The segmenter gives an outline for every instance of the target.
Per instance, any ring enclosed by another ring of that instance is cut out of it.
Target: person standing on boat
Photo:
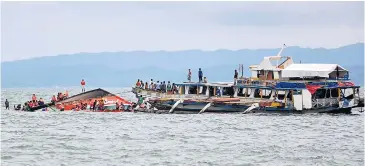
[[[147,81],[145,84],[145,88],[143,89],[148,90],[149,88],[148,89],[149,86]]]
[[[188,82],[191,82],[191,69],[189,69],[188,72]]]
[[[156,90],[156,91],[160,91],[162,87],[162,82],[159,84],[158,85],[159,81],[157,81],[156,87],[157,85]]]
[[[85,87],[86,81],[85,83],[84,79],[82,79],[81,84],[82,88],[82,92],[85,92]]]
[[[7,99],[6,98],[5,105],[6,109],[10,110],[9,109],[9,103]]]
[[[162,92],[164,92],[165,94],[167,87],[166,89],[166,85],[165,81],[163,81],[162,88]]]
[[[238,74],[237,70],[235,70],[234,79],[234,85],[236,85],[237,84]]]
[[[203,75],[203,73],[200,67],[198,73],[199,79],[199,83],[203,82],[202,81]]]
[[[169,80],[167,86],[167,90],[169,93],[172,89],[172,87]]]

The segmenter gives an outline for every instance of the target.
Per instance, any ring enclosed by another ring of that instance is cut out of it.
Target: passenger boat
[[[284,57],[280,56],[283,48],[277,56],[265,57],[263,61],[258,65],[253,65],[249,67],[253,75],[249,78],[240,77],[236,83],[232,82],[224,83],[184,83],[176,84],[179,88],[178,92],[159,92],[147,90],[139,87],[134,87],[131,91],[137,95],[145,97],[152,107],[159,109],[169,110],[170,113],[175,112],[193,112],[197,113],[210,112],[237,112],[248,113],[267,112],[290,113],[351,113],[352,108],[359,107],[363,107],[364,100],[360,97],[359,90],[360,87],[353,84],[349,78],[349,72],[344,68],[337,64],[294,64],[292,57]],[[273,65],[273,61],[277,61],[277,65]],[[280,64],[278,62],[285,58]]]

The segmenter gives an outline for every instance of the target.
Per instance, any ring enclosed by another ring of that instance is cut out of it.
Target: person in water
[[[86,82],[85,83],[84,79],[82,79],[81,84],[82,88],[82,92],[85,92],[85,88]]]
[[[202,81],[203,75],[203,73],[200,67],[198,73],[199,79],[199,83],[203,82]]]
[[[188,72],[188,82],[191,82],[191,76],[192,72],[191,74],[191,69],[189,69]]]
[[[6,98],[5,105],[6,109],[10,110],[9,109],[9,105],[10,105],[8,100]]]

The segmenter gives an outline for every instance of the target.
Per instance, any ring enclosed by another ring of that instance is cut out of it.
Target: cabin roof
[[[336,71],[338,66],[338,70],[341,72],[347,72],[347,70],[341,66],[337,64],[291,64],[286,68],[282,70],[282,77],[324,77],[328,78],[330,73]]]
[[[262,61],[261,62],[256,68],[253,69],[256,70],[270,70],[277,71],[281,69],[279,69],[274,65],[272,63],[270,57],[264,57],[264,60]]]
[[[175,85],[180,86],[211,86],[224,87],[228,87],[233,85],[233,82],[220,82],[206,83],[192,82],[188,83],[190,82],[186,82],[182,83],[175,83]]]

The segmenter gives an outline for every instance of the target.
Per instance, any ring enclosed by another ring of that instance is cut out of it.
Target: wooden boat
[[[36,107],[30,108],[29,111],[33,111],[44,108],[48,107],[55,106],[55,108],[61,111],[83,111],[90,110],[90,108],[93,104],[94,101],[100,101],[102,100],[105,104],[102,109],[98,109],[92,112],[123,112],[123,110],[128,110],[128,108],[132,103],[120,97],[105,90],[99,88],[78,94],[57,102],[55,103],[51,103]],[[121,107],[121,109],[116,109],[116,103],[118,103]],[[86,107],[84,109],[80,109],[82,108],[81,104]]]
[[[133,87],[132,92],[139,96],[144,96],[153,108],[160,109],[165,109],[172,113],[176,111],[201,113],[206,112],[240,112],[244,113],[263,112],[279,112],[286,113],[290,112],[297,113],[351,113],[352,108],[359,107],[363,107],[364,103],[359,93],[359,87],[350,82],[348,71],[339,65],[335,64],[294,64],[291,57],[287,57],[282,63],[277,62],[278,65],[272,65],[272,60],[282,60],[280,54],[283,48],[277,56],[265,57],[263,61],[258,65],[253,65],[249,67],[253,75],[249,78],[240,77],[236,83],[232,82],[224,83],[220,82],[214,83],[196,83],[186,82],[178,84],[178,92],[158,92],[144,89],[140,87]]]

